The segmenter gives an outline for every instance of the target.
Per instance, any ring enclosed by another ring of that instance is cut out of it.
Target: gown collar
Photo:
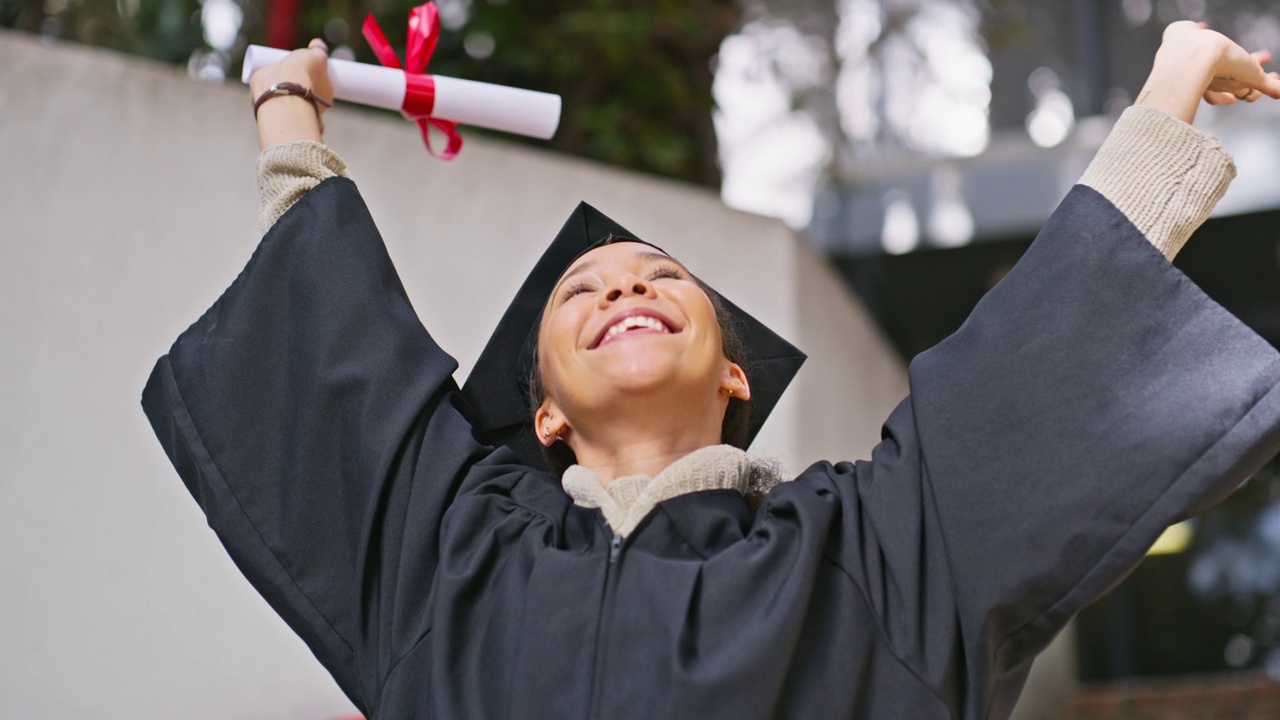
[[[625,538],[641,523],[659,503],[689,493],[705,490],[732,490],[745,494],[750,476],[750,465],[746,451],[728,445],[715,445],[699,449],[677,460],[653,477],[634,475],[617,477],[606,488],[594,470],[575,464],[563,472],[562,483],[565,491],[579,507],[600,509],[613,532]]]

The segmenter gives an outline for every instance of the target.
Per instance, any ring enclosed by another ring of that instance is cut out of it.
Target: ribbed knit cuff
[[[1234,163],[1217,140],[1162,111],[1143,106],[1132,106],[1125,111],[1079,182],[1096,190],[1120,210],[1168,259],[1172,260],[1192,234],[1207,218],[1236,175]]]
[[[307,140],[302,140],[274,146],[261,152],[257,164],[257,182],[260,198],[259,224],[264,234],[294,203],[323,180],[337,176],[347,176],[345,162],[333,151],[324,144]]]

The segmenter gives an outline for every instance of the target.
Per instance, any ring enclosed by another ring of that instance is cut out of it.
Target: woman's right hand
[[[257,112],[258,133],[261,149],[298,140],[321,141],[323,129],[321,114],[326,109],[324,105],[314,104],[302,97],[293,95],[279,95],[263,102]],[[321,39],[312,39],[307,48],[293,51],[278,63],[260,69],[251,76],[249,85],[252,103],[276,83],[291,82],[310,89],[317,96],[331,103],[333,96],[332,83],[328,73],[328,48]]]

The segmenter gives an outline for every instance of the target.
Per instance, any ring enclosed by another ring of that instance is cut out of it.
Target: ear
[[[546,397],[535,412],[534,417],[534,424],[535,434],[539,443],[546,447],[552,446],[560,437],[565,427],[561,414],[550,397]]]
[[[728,362],[721,380],[721,390],[731,397],[741,400],[749,400],[751,394],[749,384],[745,373],[737,363]]]

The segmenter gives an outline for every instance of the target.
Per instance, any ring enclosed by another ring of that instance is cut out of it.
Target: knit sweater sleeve
[[[327,146],[318,142],[304,140],[276,145],[261,152],[257,164],[257,183],[260,199],[259,222],[261,230],[265,233],[299,199],[322,181],[337,176],[347,177],[347,170],[343,159]]]
[[[1216,139],[1157,109],[1135,105],[1126,110],[1079,182],[1094,189],[1120,210],[1149,241],[1169,259],[1173,259],[1195,230],[1205,221],[1236,175],[1235,164]]]

